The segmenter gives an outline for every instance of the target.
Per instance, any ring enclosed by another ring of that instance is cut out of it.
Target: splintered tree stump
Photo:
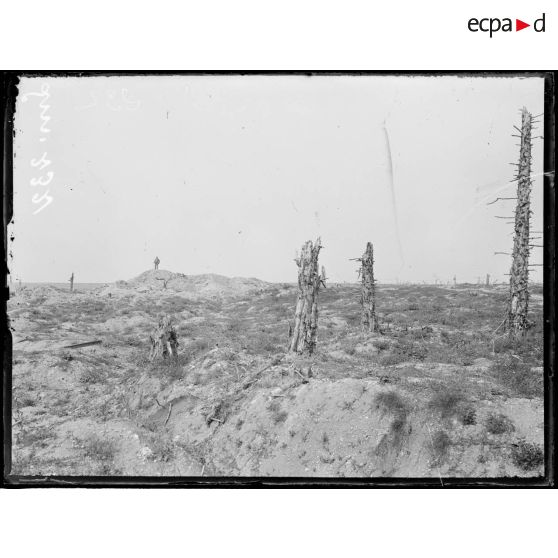
[[[375,288],[373,248],[373,244],[368,241],[365,252],[362,257],[357,260],[361,262],[361,267],[358,272],[361,278],[362,285],[361,296],[361,308],[362,306],[361,322],[362,328],[366,331],[379,331],[379,326],[376,313]]]
[[[310,355],[315,351],[318,323],[318,294],[321,286],[325,286],[325,271],[323,267],[321,275],[318,266],[318,259],[322,241],[319,237],[314,244],[308,240],[303,246],[300,256],[295,259],[298,269],[298,284],[299,290],[293,325],[290,331],[289,352],[300,354],[306,354]]]
[[[522,112],[522,119],[519,164],[517,179],[518,183],[514,230],[514,240],[512,256],[512,264],[510,274],[510,292],[506,324],[509,334],[513,336],[522,336],[530,326],[527,317],[528,313],[529,293],[528,289],[530,217],[531,172],[531,145],[532,115],[523,107]]]
[[[171,317],[165,316],[160,319],[157,327],[150,336],[151,347],[150,354],[150,358],[151,360],[162,357],[164,359],[177,356],[178,344],[177,334],[171,322]]]

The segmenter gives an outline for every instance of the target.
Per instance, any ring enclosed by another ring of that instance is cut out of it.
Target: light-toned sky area
[[[74,272],[78,282],[109,282],[133,277],[150,267],[157,254],[162,268],[187,274],[214,273],[276,281],[296,281],[295,254],[305,240],[321,236],[324,247],[320,258],[331,281],[356,281],[356,263],[348,260],[362,255],[367,241],[375,243],[376,276],[380,282],[452,280],[475,282],[486,274],[505,282],[511,259],[493,252],[511,252],[513,226],[495,216],[512,216],[514,200],[487,206],[497,196],[515,196],[514,166],[519,150],[513,126],[520,124],[520,108],[526,106],[534,115],[544,112],[543,79],[534,78],[226,76],[27,78],[20,82],[15,125],[13,280],[63,282]],[[542,230],[543,139],[536,137],[533,152],[533,230]],[[53,202],[37,213],[43,203],[32,203],[48,190]],[[392,156],[393,192],[390,179],[387,140]],[[38,161],[45,152],[50,164],[41,171]],[[533,263],[543,262],[541,250],[533,252]],[[534,268],[532,279],[541,280],[543,268]],[[38,92],[48,90],[48,98],[25,94]],[[42,128],[41,111],[51,119]],[[533,135],[542,136],[542,123]]]

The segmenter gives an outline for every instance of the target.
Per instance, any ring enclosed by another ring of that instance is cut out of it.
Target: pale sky
[[[13,258],[11,265],[13,280],[64,282],[74,271],[77,282],[110,282],[133,277],[151,267],[156,254],[161,260],[160,268],[187,274],[214,273],[284,282],[296,281],[297,269],[293,259],[304,241],[321,236],[324,247],[319,258],[331,281],[356,281],[356,263],[348,260],[362,255],[368,240],[374,242],[376,276],[379,282],[453,280],[474,282],[488,274],[499,281],[506,281],[511,259],[494,251],[511,252],[513,226],[495,216],[513,216],[514,200],[487,206],[496,196],[515,197],[514,167],[519,151],[513,125],[519,126],[521,106],[537,115],[544,112],[543,78],[489,78],[353,76],[158,76],[150,77],[26,78],[20,83],[15,125]],[[532,230],[542,230],[543,139],[533,139]],[[44,202],[35,203],[47,190],[53,201],[37,213]],[[389,172],[387,137],[392,152],[393,192]],[[542,280],[542,268],[533,268],[532,280]],[[532,263],[542,263],[542,250],[534,251]],[[542,122],[533,135],[542,136]]]

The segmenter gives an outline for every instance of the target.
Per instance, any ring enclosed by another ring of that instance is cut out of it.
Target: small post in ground
[[[74,280],[74,274],[72,271],[72,274],[69,280],[70,284],[70,292],[74,291],[73,290]]]

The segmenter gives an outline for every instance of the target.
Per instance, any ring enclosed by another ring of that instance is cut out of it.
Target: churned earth
[[[133,280],[72,293],[51,285],[15,289],[8,304],[13,340],[13,398],[12,475],[90,475],[344,477],[480,477],[541,476],[543,472],[543,391],[542,288],[533,285],[530,318],[534,325],[522,341],[511,341],[502,331],[507,292],[506,286],[379,285],[376,294],[381,333],[361,332],[358,284],[333,284],[321,292],[317,352],[310,359],[286,354],[288,331],[296,300],[296,286],[212,275],[187,276],[162,270],[146,272]],[[149,336],[161,315],[170,315],[180,339],[177,359],[149,361]]]

